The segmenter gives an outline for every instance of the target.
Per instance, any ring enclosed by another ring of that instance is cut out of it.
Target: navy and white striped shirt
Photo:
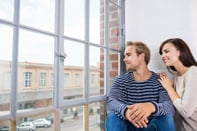
[[[168,114],[174,114],[174,108],[172,103],[167,93],[158,80],[158,75],[155,73],[153,71],[151,77],[147,80],[143,82],[138,82],[134,80],[132,72],[128,72],[115,78],[112,85],[107,101],[107,112],[114,112],[124,119],[125,119],[125,115],[124,114],[127,106],[130,105],[137,103],[147,102],[151,102],[155,105],[156,109],[156,111],[151,115],[154,116],[160,116]]]

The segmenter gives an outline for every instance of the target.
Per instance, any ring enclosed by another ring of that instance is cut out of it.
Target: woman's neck
[[[177,70],[178,76],[180,76],[186,73],[189,67],[188,67],[181,65],[180,66],[176,66],[175,69]]]

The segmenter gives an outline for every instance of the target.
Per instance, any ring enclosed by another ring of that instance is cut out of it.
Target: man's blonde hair
[[[144,53],[145,57],[145,62],[148,66],[148,64],[150,60],[150,56],[151,56],[149,48],[146,46],[147,45],[142,42],[138,41],[128,41],[127,43],[127,47],[130,46],[135,46],[136,48],[136,54],[139,55],[142,53]]]

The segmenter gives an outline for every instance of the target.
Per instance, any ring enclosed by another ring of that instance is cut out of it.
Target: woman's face
[[[179,57],[180,55],[180,51],[171,43],[167,43],[163,46],[162,51],[162,56],[161,54],[162,60],[166,66],[175,66],[179,61],[180,63]]]

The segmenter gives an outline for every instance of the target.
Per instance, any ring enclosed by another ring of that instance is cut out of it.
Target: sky
[[[19,35],[19,61],[25,61],[43,63],[53,63],[54,47],[54,38],[52,37],[34,33],[26,30],[20,30]],[[54,22],[55,12],[54,0],[20,0],[20,23],[23,25],[31,26],[45,31],[54,33],[54,28],[55,20]],[[65,0],[65,7],[70,10],[65,10],[65,18],[64,22],[65,24],[64,33],[69,36],[84,40],[85,30],[84,20],[85,14],[81,11],[86,7],[80,6],[83,5],[85,0]],[[100,16],[100,11],[98,7],[100,0],[94,0],[94,2],[90,1],[91,8],[90,9],[90,38],[91,42],[99,43],[100,39],[100,22],[99,24]],[[0,39],[1,43],[0,48],[1,46],[0,53],[0,59],[11,60],[12,56],[12,30],[11,26],[7,26],[0,24],[0,35],[2,36]],[[85,53],[83,49],[76,46],[71,42],[67,45],[65,41],[64,48],[66,55],[67,53],[67,57],[65,60],[65,64],[83,66],[84,62],[84,58],[81,56]],[[14,12],[13,7],[14,5],[13,0],[0,0],[0,19],[11,21],[13,20],[13,14]],[[91,48],[90,65],[96,65],[98,62],[100,57],[99,56],[100,50],[96,48]]]

